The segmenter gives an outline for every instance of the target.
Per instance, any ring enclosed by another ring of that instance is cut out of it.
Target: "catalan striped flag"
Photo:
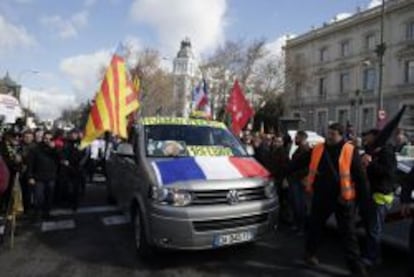
[[[103,135],[107,131],[123,138],[127,138],[127,116],[139,107],[138,96],[133,87],[132,82],[129,78],[123,52],[126,50],[120,45],[111,60],[101,84],[100,89],[97,93],[90,112],[85,130],[85,134],[81,144],[82,148],[87,146],[93,141]]]
[[[138,75],[134,75],[131,79],[130,86],[131,88],[127,96],[127,106],[126,110],[127,114],[128,115],[137,110],[138,110],[139,106],[139,102],[140,84],[140,79]]]

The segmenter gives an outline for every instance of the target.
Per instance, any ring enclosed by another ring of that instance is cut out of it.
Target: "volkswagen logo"
[[[232,205],[236,204],[240,202],[240,196],[238,191],[236,190],[230,190],[227,195],[227,197],[226,197],[229,204]]]

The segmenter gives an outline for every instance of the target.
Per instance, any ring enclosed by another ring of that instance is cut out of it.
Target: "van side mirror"
[[[118,145],[116,153],[121,156],[126,157],[134,157],[135,154],[133,148],[132,144],[128,143],[122,143]]]

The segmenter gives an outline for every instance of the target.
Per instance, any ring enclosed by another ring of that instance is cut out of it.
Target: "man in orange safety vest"
[[[321,239],[323,227],[330,216],[335,213],[336,220],[345,247],[347,264],[353,275],[354,276],[367,276],[365,268],[361,262],[359,245],[357,239],[355,227],[355,202],[357,195],[361,188],[367,189],[367,182],[358,152],[352,144],[344,142],[344,127],[337,123],[335,123],[329,126],[325,143],[317,145],[314,147],[310,155],[309,168],[309,173],[305,180],[305,190],[309,195],[311,203],[309,223],[305,246],[306,255],[305,260],[308,265],[316,266],[319,262],[316,256],[317,249]]]

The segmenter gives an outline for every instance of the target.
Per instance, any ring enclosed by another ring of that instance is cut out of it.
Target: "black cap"
[[[329,125],[328,129],[333,130],[339,132],[340,135],[343,135],[344,133],[344,129],[343,125],[342,125],[339,123],[331,123],[333,124]]]

